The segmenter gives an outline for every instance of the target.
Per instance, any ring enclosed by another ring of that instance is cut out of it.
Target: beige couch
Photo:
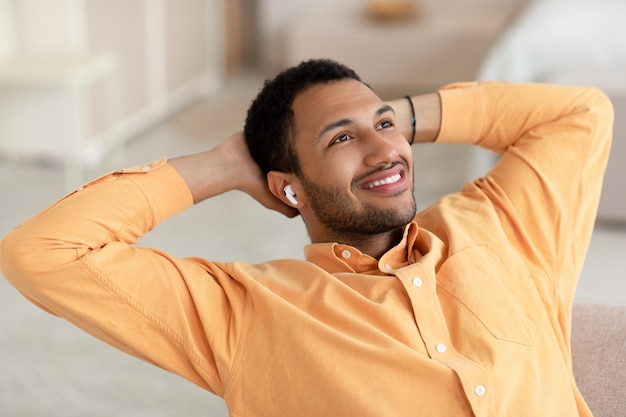
[[[619,417],[626,416],[626,306],[616,306],[599,304],[583,303],[578,302],[574,304],[572,328],[572,349],[574,373],[579,387],[595,417]]]

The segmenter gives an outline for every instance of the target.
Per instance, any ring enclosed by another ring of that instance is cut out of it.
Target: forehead
[[[377,95],[366,85],[356,80],[348,79],[313,86],[300,93],[294,100],[292,107],[294,115],[294,129],[296,133],[313,132],[322,128],[327,123],[344,118],[357,119],[364,116],[371,116],[383,103]]]

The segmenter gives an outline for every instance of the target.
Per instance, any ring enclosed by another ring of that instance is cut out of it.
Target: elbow
[[[17,228],[4,237],[0,242],[0,270],[7,281],[8,281],[16,288],[21,291],[24,281],[36,275],[33,270],[32,261],[29,251],[25,249],[26,244],[25,239]]]
[[[37,298],[36,293],[44,287],[49,280],[50,273],[58,269],[61,261],[55,252],[46,246],[45,239],[28,236],[27,232],[18,228],[3,238],[0,242],[0,270],[7,281],[24,295],[30,298]]]
[[[607,132],[606,136],[610,138],[614,119],[614,108],[611,100],[604,91],[596,87],[590,87],[588,91],[590,96],[588,99],[588,111],[595,115],[596,124],[596,128],[600,129]]]
[[[47,297],[45,296],[52,281],[49,279],[47,271],[50,271],[49,261],[45,262],[45,257],[40,257],[41,251],[33,250],[31,239],[23,237],[19,230],[18,228],[0,240],[0,271],[8,282],[27,299],[40,308],[49,313],[55,314],[52,308],[48,307]]]
[[[594,98],[595,96],[594,102],[598,107],[602,109],[603,113],[609,114],[612,119],[614,112],[612,102],[608,95],[602,90],[596,87],[593,87],[592,90],[594,93]]]
[[[596,151],[603,151],[608,155],[612,138],[614,118],[614,110],[612,102],[606,93],[597,87],[589,87],[584,89],[584,92],[579,101],[580,104],[579,111],[589,116],[585,118],[589,134],[590,142]]]

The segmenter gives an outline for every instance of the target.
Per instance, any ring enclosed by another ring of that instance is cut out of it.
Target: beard
[[[382,209],[369,203],[364,203],[358,208],[353,200],[348,196],[343,188],[337,187],[321,187],[302,175],[298,178],[308,196],[309,203],[319,221],[329,229],[338,234],[363,235],[374,235],[388,232],[405,226],[414,219],[416,212],[416,204],[414,198],[404,207],[398,207],[394,210]]]

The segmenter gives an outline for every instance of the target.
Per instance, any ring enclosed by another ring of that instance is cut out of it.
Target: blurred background
[[[604,185],[598,220],[576,296],[577,300],[626,305],[626,29],[626,3],[622,0],[411,0],[175,0],[0,0],[0,185],[3,196],[0,220],[0,235],[6,234],[18,223],[91,178],[116,168],[208,149],[242,126],[247,107],[265,80],[284,67],[308,58],[329,57],[350,65],[385,99],[431,91],[446,83],[473,80],[503,80],[598,85],[612,98],[616,110],[614,143]],[[176,377],[117,352],[29,304],[4,279],[0,284],[0,416],[227,416],[223,401]],[[246,196],[235,191],[198,205],[161,225],[140,243],[182,256],[199,256],[216,260],[260,262],[272,258],[302,257],[302,247],[308,241],[303,224],[266,211]],[[418,204],[422,207],[488,170],[494,160],[491,154],[461,145],[422,145],[414,149]]]

